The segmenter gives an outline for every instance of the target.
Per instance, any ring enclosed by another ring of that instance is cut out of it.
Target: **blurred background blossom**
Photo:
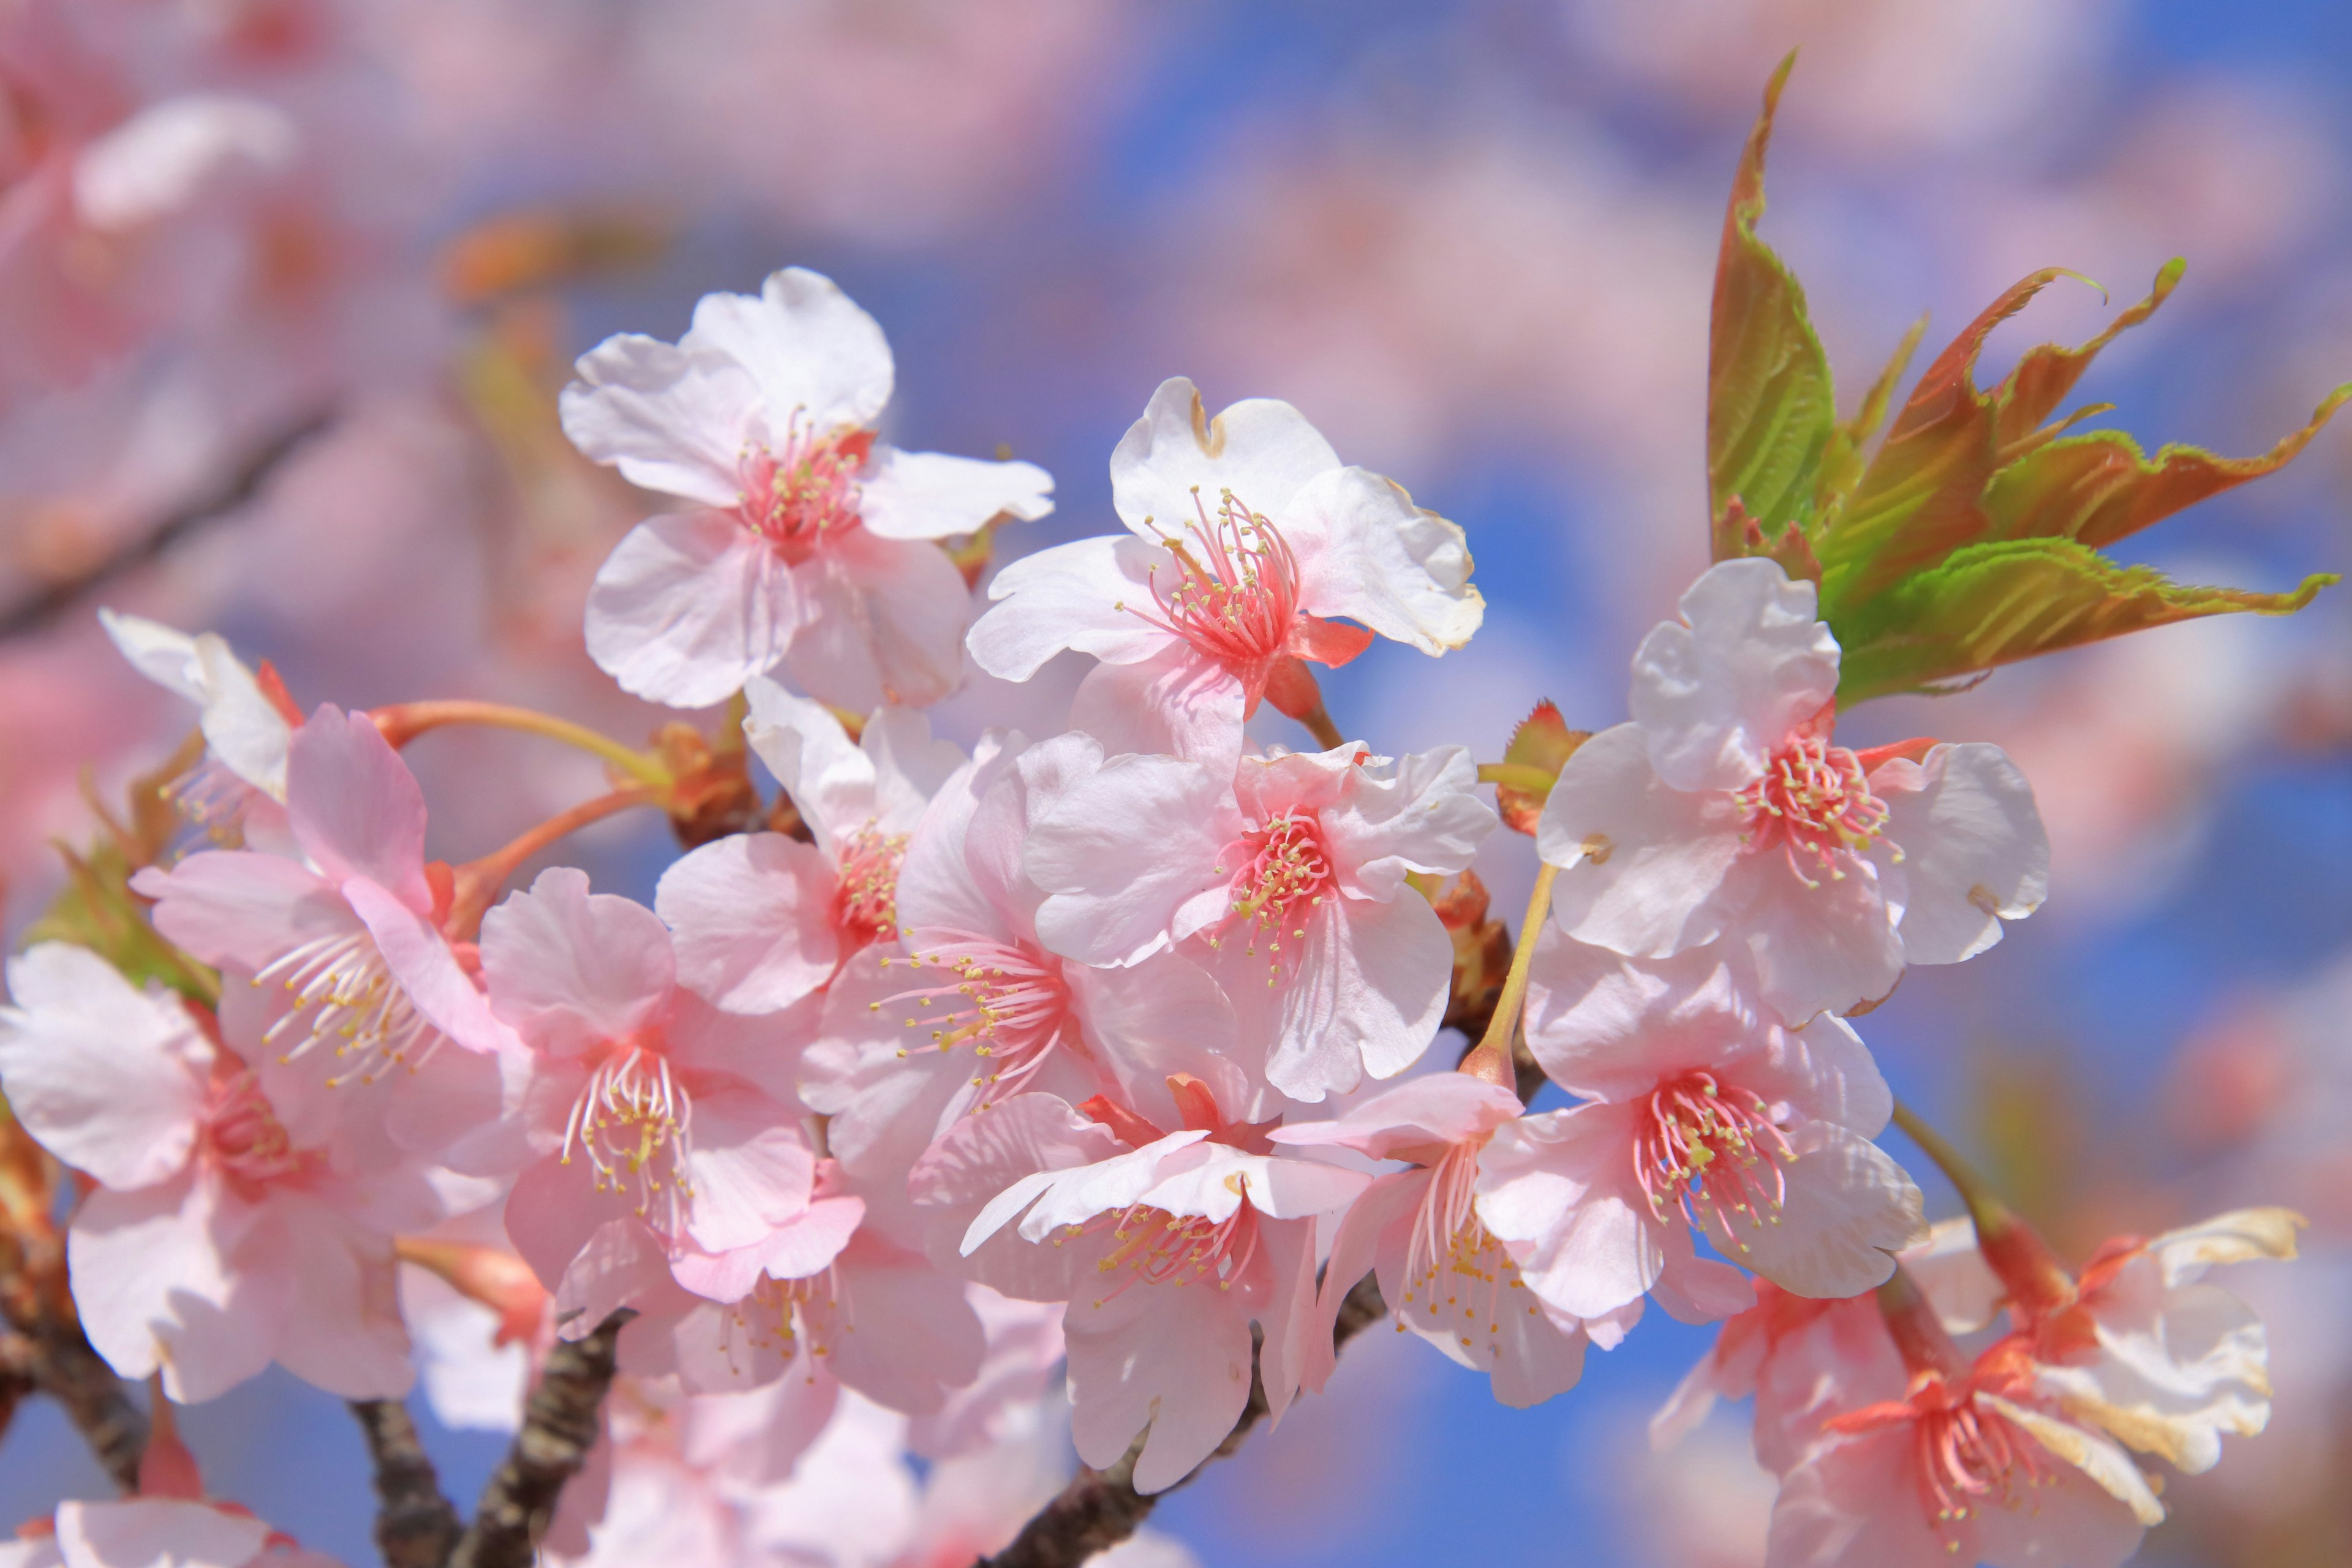
[[[1009,447],[1058,476],[1056,515],[999,536],[1011,555],[1105,526],[1108,448],[1163,374],[1192,374],[1215,404],[1258,394],[1295,400],[1341,449],[1467,527],[1491,613],[1482,637],[1442,663],[1387,647],[1326,681],[1342,723],[1391,752],[1456,740],[1490,757],[1539,695],[1590,728],[1616,721],[1631,646],[1704,562],[1702,405],[1709,276],[1732,161],[1773,62],[1799,44],[1764,230],[1800,272],[1849,399],[1924,308],[1939,340],[2026,269],[2063,264],[2109,287],[2055,289],[1995,338],[1990,370],[2038,338],[2085,336],[2179,252],[2189,279],[2167,310],[2105,356],[2084,388],[2144,437],[2260,451],[2352,371],[2352,14],[2326,0],[1455,0],[1146,5],[1051,0],[0,0],[0,889],[12,941],[58,884],[56,853],[181,739],[188,713],[116,659],[95,626],[100,604],[225,634],[309,704],[464,695],[529,703],[634,736],[660,721],[588,665],[579,623],[587,579],[643,503],[562,442],[552,406],[573,354],[615,329],[675,337],[697,296],[796,262],[824,268],[883,321],[900,356],[895,439],[945,451]],[[2004,671],[1962,697],[1873,705],[1855,721],[1876,740],[1925,731],[1999,741],[2033,778],[2053,840],[2054,894],[2042,918],[1965,971],[1918,973],[1865,1027],[1899,1090],[1958,1132],[2037,1222],[2074,1249],[2242,1203],[2292,1202],[2312,1216],[2311,1262],[2233,1281],[2272,1324],[2278,1415],[2257,1457],[2187,1483],[2144,1562],[2294,1568],[2352,1561],[2352,601],[2339,589],[2295,621],[2209,620]],[[1661,1321],[1533,1413],[1376,1335],[1332,1387],[1160,1509],[1160,1524],[1222,1565],[1431,1561],[1717,1568],[1758,1563],[1766,1498],[1735,1421],[1652,1459],[1641,1424],[1707,1341]],[[320,1549],[367,1561],[364,1458],[346,1417],[276,1373],[185,1417],[215,1485]],[[2352,562],[2352,445],[2330,431],[2294,468],[2167,526],[2148,559],[2195,579],[2276,587]],[[593,765],[509,735],[442,733],[416,746],[441,854],[461,859],[597,787]],[[51,1406],[31,1406],[0,1446],[0,1524],[100,1482]],[[1015,689],[975,678],[940,722],[1056,729],[1076,668]],[[644,896],[662,857],[655,827],[619,820],[578,847],[600,885]],[[427,1436],[454,1493],[478,1484],[498,1441],[436,1427]],[[1516,840],[1484,854],[1500,910],[1524,898],[1533,857]]]

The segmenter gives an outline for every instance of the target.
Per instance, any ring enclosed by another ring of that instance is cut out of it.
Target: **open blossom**
[[[1032,832],[1023,862],[1046,897],[1035,913],[1039,934],[1053,950],[1094,965],[1129,964],[1174,944],[1218,974],[1240,1013],[1244,1039],[1267,1041],[1266,1078],[1286,1095],[1310,1102],[1404,1070],[1426,1049],[1444,1012],[1454,960],[1453,942],[1429,902],[1404,880],[1408,872],[1458,873],[1497,823],[1494,811],[1475,795],[1475,770],[1463,748],[1450,747],[1391,762],[1353,742],[1328,752],[1242,758],[1237,766],[1160,756],[1116,756],[1076,782]]]
[[[1877,1302],[1885,1320],[1874,1333],[1848,1303],[1820,1321],[1845,1325],[1844,1332],[1802,1331],[1782,1339],[1776,1360],[1784,1385],[1808,1390],[1814,1434],[1787,1469],[1770,1528],[1766,1568],[1924,1568],[1954,1563],[1990,1564],[1990,1568],[2114,1568],[2136,1551],[2145,1529],[2162,1521],[2165,1511],[2146,1478],[2119,1446],[2040,1395],[2005,1341],[1971,1363],[1958,1352],[1916,1291],[1894,1286],[1899,1303]]]
[[[1102,662],[1080,685],[1070,722],[1099,739],[1108,752],[1171,753],[1222,763],[1239,753],[1243,722],[1265,699],[1296,718],[1320,711],[1321,701],[1307,662],[1344,665],[1382,635],[1434,656],[1465,644],[1484,617],[1462,529],[1415,504],[1392,480],[1342,465],[1326,439],[1288,403],[1247,399],[1210,418],[1192,383],[1180,376],[1163,383],[1112,454],[1113,504],[1130,535],[1092,538],[1048,549],[1005,566],[990,589],[997,604],[971,629],[970,650],[985,671],[1024,681],[1064,648],[1093,654]]]
[[[190,636],[159,623],[100,607],[98,617],[116,647],[142,676],[197,706],[207,751],[207,761],[173,788],[176,805],[195,824],[222,836],[241,833],[250,816],[282,822],[290,739],[301,719],[268,666],[257,676],[238,659],[224,639],[212,632]]]
[[[1487,1226],[1514,1247],[1530,1289],[1576,1317],[1599,1317],[1650,1291],[1675,1317],[1703,1321],[1746,1308],[1750,1288],[1732,1268],[1695,1256],[1691,1232],[1703,1230],[1717,1250],[1798,1295],[1843,1298],[1872,1288],[1893,1273],[1895,1252],[1924,1236],[1921,1194],[1905,1173],[1869,1140],[1891,1119],[1893,1099],[1864,1045],[1840,1018],[1822,1017],[1790,1030],[1748,1003],[1723,953],[1706,950],[1659,962],[1629,961],[1544,931],[1535,955],[1526,1035],[1546,1073],[1586,1102],[1498,1127],[1482,1162],[1478,1206]]]
[[[857,1179],[871,1208],[906,1208],[903,1175],[928,1146],[958,1120],[1025,1092],[1048,1092],[1074,1103],[1123,1085],[1150,1091],[1171,1070],[1191,1070],[1211,1079],[1232,1107],[1259,1116],[1269,1096],[1261,1077],[1241,1065],[1234,1005],[1208,972],[1181,955],[1162,954],[1126,969],[1096,969],[1058,956],[1041,941],[1034,920],[1043,894],[1023,873],[1024,847],[1035,824],[1099,758],[1094,742],[1074,733],[1025,748],[1016,734],[983,736],[971,763],[940,787],[908,842],[898,883],[898,942],[871,947],[850,961],[825,994],[820,1037],[807,1051],[799,1089],[804,1104],[828,1117],[828,1147]]]
[[[333,1558],[309,1551],[241,1509],[171,1497],[142,1496],[116,1501],[61,1501],[43,1528],[20,1528],[18,1541],[0,1543],[0,1568],[340,1568]]]
[[[640,523],[599,571],[587,605],[586,640],[591,656],[629,692],[677,707],[719,702],[781,662],[795,683],[825,700],[861,711],[886,702],[932,703],[958,685],[971,596],[959,569],[932,542],[977,531],[1001,514],[1033,521],[1050,511],[1051,478],[1034,465],[901,451],[877,441],[876,426],[894,386],[893,357],[877,324],[825,278],[799,268],[772,273],[760,295],[709,294],[697,305],[691,328],[675,346],[638,334],[617,334],[583,356],[561,402],[564,430],[588,458],[614,466],[632,482],[692,506]]]
[[[1345,1147],[1372,1158],[1412,1161],[1413,1169],[1381,1174],[1347,1210],[1335,1234],[1318,1295],[1319,1325],[1307,1338],[1303,1386],[1319,1394],[1336,1363],[1331,1331],[1346,1295],[1370,1268],[1401,1330],[1415,1332],[1465,1366],[1491,1374],[1496,1398],[1511,1406],[1531,1406],[1576,1384],[1591,1339],[1612,1347],[1639,1313],[1639,1300],[1592,1328],[1526,1289],[1516,1259],[1478,1217],[1475,1191],[1480,1156],[1495,1129],[1518,1119],[1523,1110],[1513,1091],[1457,1072],[1423,1076],[1368,1097],[1334,1121],[1286,1125],[1269,1135],[1279,1145]]]
[[[2002,920],[2029,916],[2047,893],[2048,846],[2027,783],[1996,746],[1912,743],[1865,755],[1832,743],[1840,649],[1825,624],[1815,619],[1816,589],[1765,558],[1745,558],[1714,565],[1682,596],[1682,621],[1660,624],[1643,641],[1633,661],[1631,721],[1591,737],[1568,759],[1546,804],[1537,836],[1545,860],[1564,869],[1553,896],[1553,916],[1567,935],[1636,958],[1663,958],[1719,940],[1749,949],[1765,1000],[1792,1024],[1888,994],[1907,963],[1950,963],[1973,956],[2000,940]]]
[[[54,1155],[97,1183],[72,1219],[68,1258],[79,1317],[94,1346],[126,1378],[162,1373],[165,1393],[180,1402],[208,1400],[277,1362],[312,1384],[349,1398],[400,1396],[413,1379],[394,1290],[393,1234],[432,1225],[442,1208],[415,1167],[341,1171],[328,1142],[337,1122],[328,1092],[310,1074],[252,1066],[216,1042],[175,995],[138,990],[93,952],[49,942],[8,963],[14,1006],[0,1011],[0,1088],[17,1120]]]
[[[369,1082],[430,1064],[444,1078],[468,1073],[454,1057],[501,1051],[510,1042],[444,926],[452,888],[446,867],[430,868],[425,860],[425,805],[415,779],[368,717],[322,706],[288,743],[286,812],[297,858],[247,849],[213,849],[191,855],[170,869],[142,870],[132,885],[156,902],[152,920],[165,936],[242,985],[267,994],[275,1014],[263,1040],[282,1060],[298,1061],[328,1083]]]
[[[559,867],[492,910],[485,919],[480,951],[491,1006],[530,1051],[529,1080],[519,1111],[532,1156],[508,1198],[507,1228],[518,1249],[557,1299],[558,1312],[584,1330],[671,1276],[690,1290],[721,1292],[756,1278],[763,1258],[828,1245],[836,1252],[850,1227],[831,1223],[811,1205],[816,1161],[803,1134],[790,1089],[794,1037],[789,1020],[723,1014],[678,984],[669,934],[655,912],[619,896],[591,894],[584,872]]]
[[[663,874],[655,908],[673,928],[681,980],[727,1012],[759,1013],[780,1010],[827,984],[843,959],[898,935],[897,886],[907,842],[933,795],[966,759],[952,742],[934,740],[922,714],[896,707],[876,710],[855,742],[824,705],[790,694],[763,677],[750,683],[746,736],[777,776],[810,833],[810,844],[776,833],[728,835],[683,858]]]
[[[1088,1465],[1108,1466],[1150,1426],[1133,1476],[1139,1490],[1154,1493],[1180,1481],[1223,1439],[1249,1399],[1254,1319],[1263,1331],[1256,1367],[1277,1420],[1299,1385],[1315,1327],[1313,1216],[1340,1210],[1370,1184],[1366,1174],[1283,1154],[1265,1142],[1265,1128],[1231,1120],[1208,1081],[1179,1072],[1143,1107],[1101,1097],[1078,1109],[1050,1094],[1026,1094],[955,1125],[914,1169],[914,1193],[962,1229],[956,1247],[976,1277],[1011,1297],[1067,1302],[1064,1318],[1076,1450]]]

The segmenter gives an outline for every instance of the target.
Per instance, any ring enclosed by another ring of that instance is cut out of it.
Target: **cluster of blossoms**
[[[1972,1234],[1930,1233],[1919,1188],[1875,1142],[1897,1108],[1853,1026],[1914,965],[1965,962],[2043,900],[2049,852],[2028,783],[1995,746],[1921,740],[1856,752],[1835,738],[1842,656],[1811,580],[1762,555],[1710,567],[1634,655],[1627,723],[1557,745],[1556,769],[1480,768],[1463,746],[1389,758],[1339,729],[1314,677],[1387,638],[1435,657],[1469,640],[1484,613],[1463,531],[1337,452],[1290,405],[1249,399],[1213,416],[1189,381],[1164,383],[1110,457],[1118,532],[1037,552],[999,571],[975,620],[970,585],[993,527],[1045,515],[1053,483],[1034,465],[897,450],[877,437],[894,368],[879,327],[824,278],[797,269],[701,302],[681,342],[616,336],[581,359],[562,419],[580,449],[679,506],[639,525],[604,564],[586,604],[588,652],[627,691],[684,710],[726,704],[700,748],[638,753],[549,717],[460,702],[308,710],[217,639],[112,616],[108,629],[137,668],[200,705],[205,758],[167,789],[200,830],[131,878],[147,962],[49,940],[9,963],[0,1085],[23,1128],[86,1181],[67,1242],[79,1321],[107,1363],[180,1402],[210,1399],[273,1364],[352,1400],[402,1397],[417,1373],[453,1423],[513,1425],[522,1380],[562,1342],[615,1331],[620,1383],[544,1544],[564,1562],[950,1563],[997,1550],[1052,1490],[1063,1411],[1079,1458],[1159,1492],[1207,1460],[1260,1394],[1272,1418],[1327,1383],[1356,1288],[1369,1274],[1396,1321],[1524,1406],[1565,1392],[1645,1310],[1727,1326],[1666,1426],[1723,1393],[1757,1394],[1759,1452],[1782,1479],[1772,1568],[2120,1563],[2163,1510],[2132,1448],[2195,1471],[2268,1414],[2261,1328],[2202,1269],[2293,1250],[2294,1217],[2263,1210],[2103,1250],[2074,1275],[1979,1192]],[[472,721],[586,742],[614,763],[615,790],[463,867],[427,858],[427,800],[401,753],[421,733]],[[1430,1054],[1470,984],[1442,905],[1501,820],[1486,784],[1513,791],[1542,867],[1507,976],[1459,1068]],[[169,1535],[176,1562],[299,1561],[277,1537],[184,1487],[121,1505],[67,1505],[16,1561],[122,1563]],[[1018,683],[1066,650],[1094,657],[1060,734],[941,741],[922,712],[977,668]],[[634,805],[667,808],[690,847],[640,904],[561,865],[508,882],[572,827]],[[781,786],[773,808],[713,822],[720,758],[751,753]],[[1533,1112],[1519,1089],[1519,1041],[1564,1104]],[[1311,750],[1262,739],[1264,706],[1304,726]],[[1956,1343],[2002,1311],[2008,1330],[1970,1357]]]

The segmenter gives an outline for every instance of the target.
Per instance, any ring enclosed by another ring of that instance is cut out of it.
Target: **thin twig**
[[[423,1449],[405,1403],[394,1399],[351,1401],[350,1406],[363,1430],[370,1452],[374,1487],[380,1504],[373,1534],[387,1568],[444,1568],[464,1527],[455,1508],[441,1490],[434,1467]]]
[[[457,1541],[448,1568],[528,1568],[565,1484],[581,1469],[602,1430],[601,1407],[614,1374],[616,1341],[622,1327],[636,1314],[625,1308],[606,1318],[589,1336],[555,1345],[529,1399],[523,1423],[506,1458],[482,1492],[473,1522]]]
[[[263,443],[215,489],[170,514],[113,554],[83,573],[53,584],[0,613],[0,640],[33,632],[70,608],[90,591],[162,555],[177,539],[250,501],[270,476],[299,447],[331,424],[332,413],[321,409],[300,418]]]
[[[47,1318],[27,1327],[26,1337],[33,1345],[32,1379],[35,1388],[58,1401],[107,1473],[126,1495],[137,1489],[140,1460],[147,1446],[148,1418],[131,1395],[130,1387],[92,1349],[79,1324]]]

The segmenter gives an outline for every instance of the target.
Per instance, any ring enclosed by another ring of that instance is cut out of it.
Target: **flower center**
[[[781,453],[762,445],[749,446],[740,461],[740,491],[737,510],[742,524],[765,539],[788,563],[797,564],[808,558],[826,539],[859,525],[861,491],[856,478],[870,452],[874,433],[852,428],[823,436],[803,427],[795,414]]]
[[[905,1027],[929,1027],[931,1045],[943,1054],[969,1043],[982,1061],[971,1083],[982,1091],[977,1110],[1016,1093],[1059,1047],[1076,1044],[1070,1018],[1070,999],[1058,960],[1028,948],[953,931],[924,930],[908,967],[942,969],[955,978],[936,985],[912,988],[886,999],[891,1006],[910,1002],[922,1010],[944,1001],[946,1011],[906,1016]],[[869,1009],[879,1012],[886,1002],[875,1002]]]
[[[1696,1070],[1659,1087],[1648,1099],[1636,1123],[1633,1156],[1636,1176],[1657,1216],[1664,1219],[1671,1204],[1679,1205],[1686,1221],[1698,1225],[1700,1210],[1711,1208],[1726,1224],[1736,1214],[1759,1223],[1775,1217],[1786,1195],[1781,1163],[1796,1157],[1788,1138],[1772,1121],[1765,1101],[1752,1091],[1723,1086],[1711,1072]]]
[[[247,809],[259,792],[217,757],[207,752],[195,765],[166,784],[163,791],[182,817],[216,846],[234,848],[244,842],[244,820]]]
[[[1517,1267],[1475,1214],[1475,1198],[1478,1156],[1486,1138],[1454,1143],[1433,1168],[1412,1222],[1405,1259],[1406,1288],[1399,1311],[1400,1332],[1411,1323],[1454,1335],[1465,1350],[1474,1351],[1482,1339],[1490,1355],[1499,1354],[1501,1317],[1507,1310],[1503,1292],[1525,1289]],[[1526,1309],[1532,1316],[1541,1310],[1531,1304]]]
[[[1237,923],[1247,928],[1245,955],[1255,956],[1260,938],[1267,942],[1268,984],[1276,984],[1282,964],[1284,938],[1304,939],[1307,921],[1334,892],[1334,874],[1320,837],[1320,824],[1313,816],[1287,811],[1244,834],[1221,858],[1241,863],[1233,878],[1226,929]],[[1222,876],[1228,868],[1223,864],[1215,869]]]
[[[1808,874],[1805,863],[1834,881],[1846,876],[1839,856],[1864,852],[1881,835],[1888,817],[1887,806],[1872,793],[1855,752],[1812,736],[1794,742],[1773,756],[1762,776],[1737,793],[1743,817],[1743,842],[1751,853],[1783,847],[1792,870],[1808,887],[1819,887],[1819,877]]]
[[[908,839],[908,834],[882,835],[869,825],[842,847],[834,919],[852,952],[878,941],[893,940],[898,935],[895,900],[896,884]]]
[[[660,1054],[640,1044],[625,1043],[598,1064],[574,1102],[568,1119],[561,1162],[569,1165],[576,1145],[591,1164],[595,1190],[601,1193],[635,1194],[636,1215],[667,1237],[683,1228],[684,1210],[694,1195],[688,1165],[691,1100]]]
[[[1213,1280],[1220,1291],[1234,1289],[1255,1257],[1261,1238],[1255,1209],[1245,1200],[1223,1222],[1202,1216],[1176,1216],[1158,1208],[1136,1205],[1111,1217],[1112,1249],[1097,1262],[1098,1273],[1125,1273],[1125,1278],[1095,1304],[1098,1308],[1137,1282],[1180,1287],[1206,1279]],[[1091,1225],[1072,1228],[1079,1233],[1095,1227]]]
[[[804,1340],[813,1359],[831,1354],[839,1335],[852,1331],[840,1300],[837,1268],[831,1265],[815,1274],[799,1279],[779,1279],[763,1273],[751,1293],[721,1312],[721,1345],[732,1366],[737,1336],[752,1348],[773,1348],[783,1360],[791,1361]]]
[[[326,1168],[326,1156],[315,1150],[296,1150],[252,1071],[241,1070],[215,1083],[205,1123],[205,1146],[231,1182],[249,1198],[268,1184],[310,1176]]]
[[[1958,1524],[1983,1501],[2006,1502],[2016,1479],[2032,1486],[2042,1480],[2034,1442],[2012,1436],[2011,1424],[1995,1413],[1979,1409],[1973,1397],[1964,1396],[1955,1404],[1923,1409],[1915,1429],[1916,1452],[1922,1499],[1932,1521],[1938,1525]]]
[[[325,1045],[342,1067],[325,1081],[333,1088],[353,1080],[371,1084],[392,1068],[405,1066],[412,1073],[424,1066],[446,1037],[414,1005],[394,978],[369,933],[363,928],[320,936],[282,954],[253,977],[254,986],[278,983],[291,995],[292,1006],[263,1035],[265,1044],[280,1050],[279,1062],[289,1063]]]
[[[1193,486],[1196,519],[1183,524],[1190,540],[1161,538],[1175,561],[1173,584],[1163,584],[1155,564],[1150,584],[1157,612],[1118,604],[1147,622],[1181,638],[1257,689],[1274,661],[1281,656],[1298,616],[1297,565],[1290,547],[1265,516],[1253,512],[1229,490],[1223,490],[1213,518]]]

